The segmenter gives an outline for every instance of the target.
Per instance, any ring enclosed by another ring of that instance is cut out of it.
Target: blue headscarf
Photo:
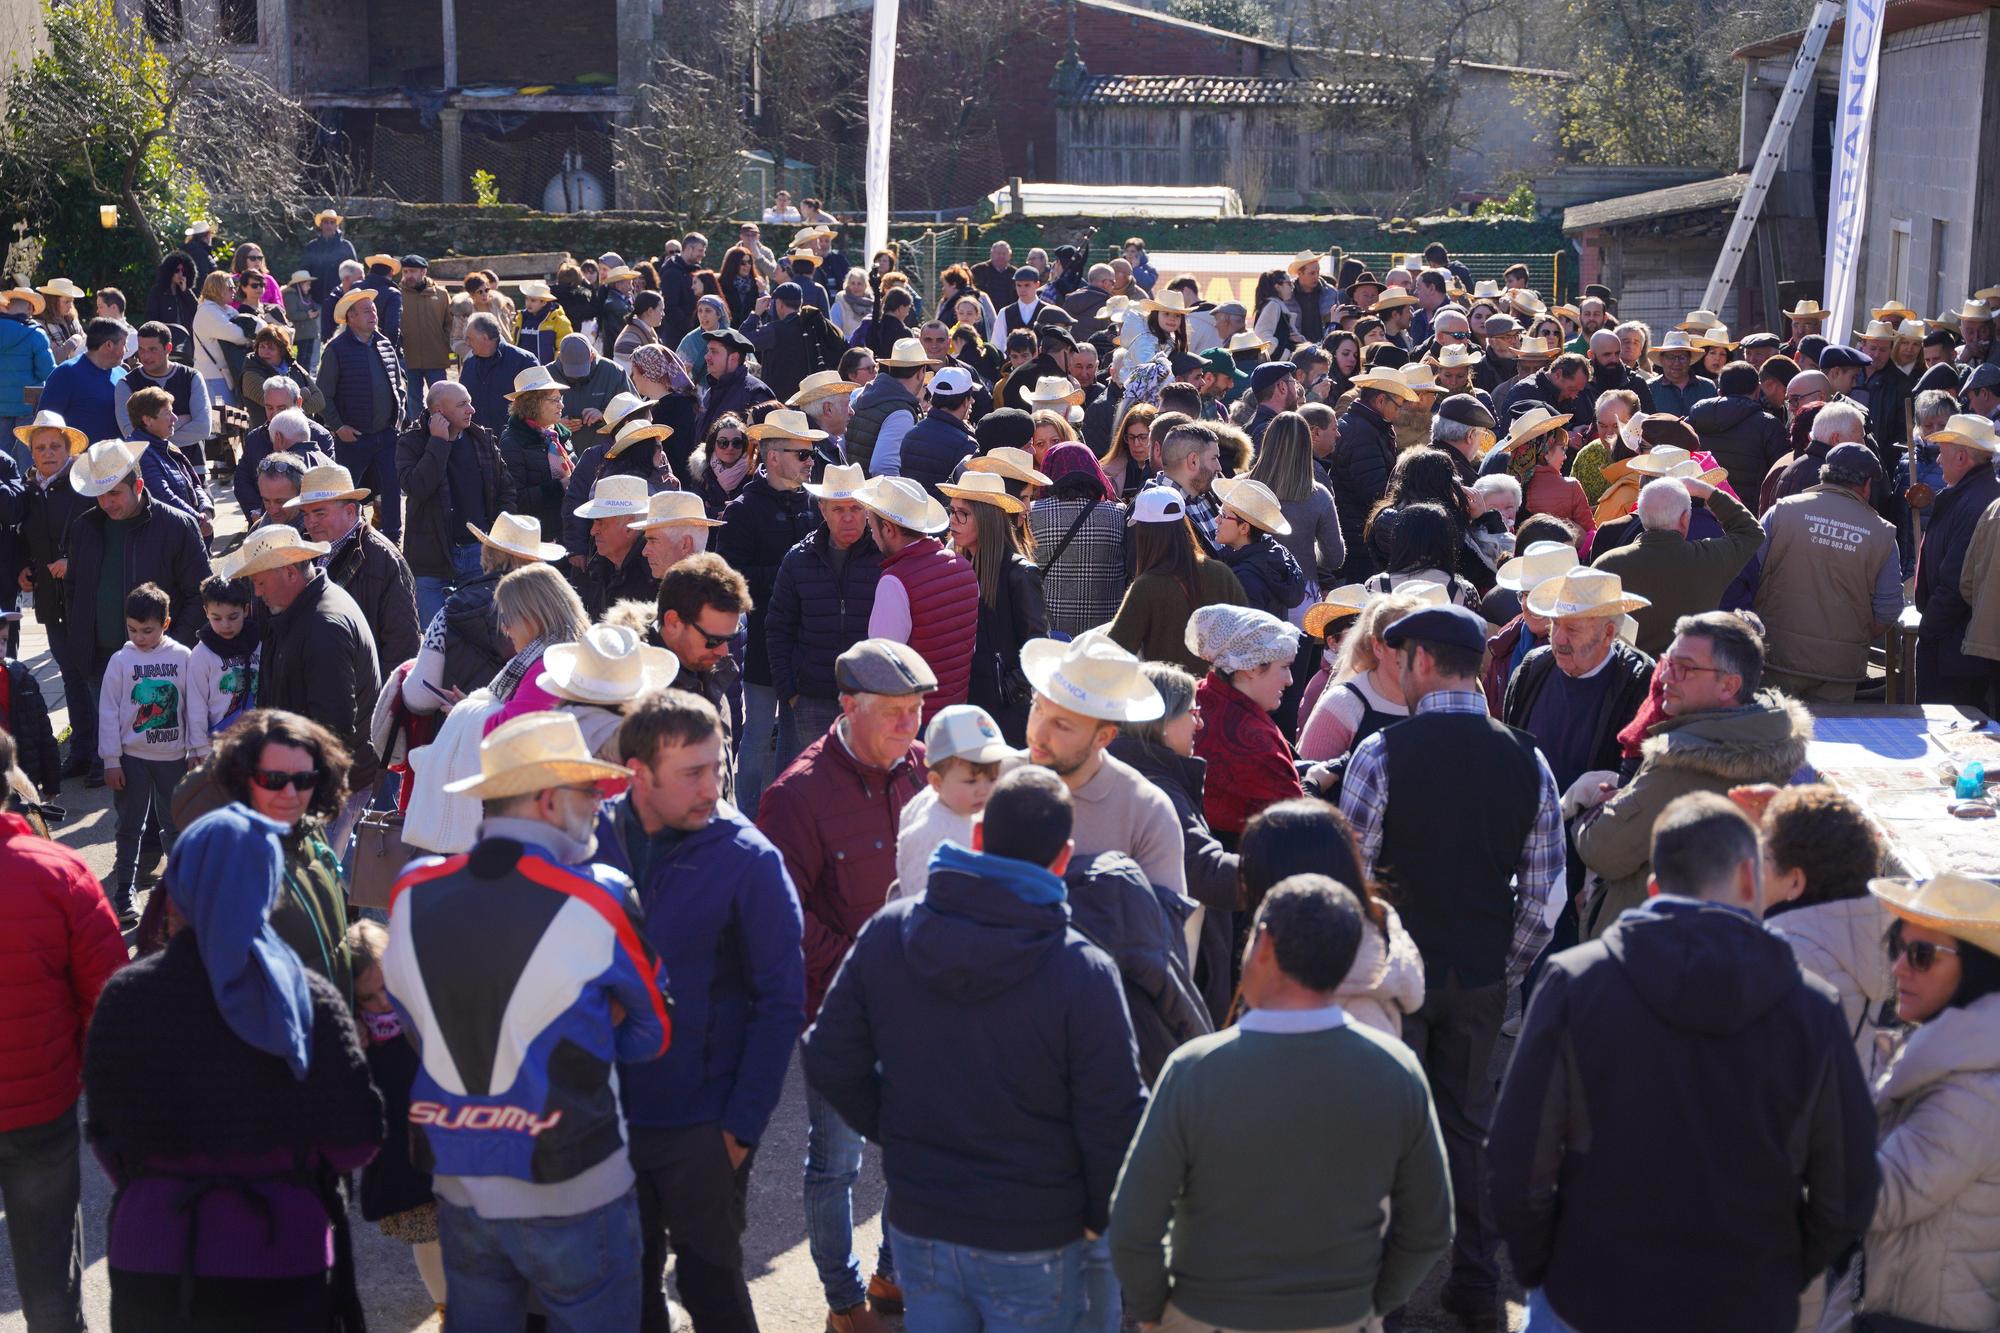
[[[270,915],[284,889],[286,827],[234,802],[199,819],[177,838],[165,878],[166,891],[193,933],[217,1006],[230,1029],[246,1044],[284,1059],[297,1079],[303,1081],[308,1071],[313,1020],[311,998],[303,966],[294,951],[271,927]]]

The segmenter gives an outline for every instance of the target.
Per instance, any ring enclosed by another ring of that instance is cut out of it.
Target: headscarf
[[[1040,470],[1051,479],[1052,489],[1069,490],[1061,485],[1063,478],[1083,473],[1093,478],[1102,499],[1111,500],[1117,496],[1099,462],[1086,446],[1072,441],[1052,447],[1045,456]]]
[[[191,929],[217,1005],[226,1024],[246,1045],[284,1059],[296,1080],[304,1081],[309,1068],[313,1019],[311,998],[302,962],[270,924],[270,916],[284,889],[286,827],[234,802],[199,819],[178,837],[164,881],[170,899]]]
[[[1137,366],[1127,365],[1124,401],[1129,404],[1149,403],[1157,406],[1162,391],[1173,379],[1173,372],[1167,355],[1162,354]]]
[[[1264,611],[1241,606],[1218,604],[1198,608],[1190,617],[1184,637],[1187,649],[1223,673],[1250,670],[1273,662],[1293,660],[1297,654],[1301,629]]]
[[[722,297],[712,294],[704,294],[697,299],[696,305],[697,309],[707,305],[715,310],[719,320],[718,329],[730,328],[730,314],[728,304]]]
[[[1527,443],[1510,451],[1507,464],[1507,472],[1525,487],[1535,471],[1546,463],[1548,451],[1558,440],[1567,443],[1567,435],[1562,429],[1552,429],[1543,433]]]

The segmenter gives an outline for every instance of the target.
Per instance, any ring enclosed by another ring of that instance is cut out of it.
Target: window
[[[232,45],[255,46],[259,39],[259,0],[218,0],[218,27],[223,41]]]
[[[1946,223],[1943,219],[1933,219],[1931,227],[1931,263],[1929,299],[1925,309],[1933,312],[1955,306],[1947,276]]]
[[[183,40],[184,30],[181,0],[144,0],[144,21],[149,34],[156,42],[173,43]]]
[[[1909,219],[1892,219],[1889,241],[1887,298],[1901,301],[1909,288],[1909,266],[1911,247],[1911,223]]]

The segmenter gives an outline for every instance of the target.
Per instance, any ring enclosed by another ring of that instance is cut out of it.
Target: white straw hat
[[[1003,479],[995,473],[966,470],[959,483],[941,483],[938,488],[944,495],[977,503],[989,504],[1011,514],[1021,512],[1026,506],[1024,501],[1008,492]]]
[[[772,438],[814,442],[827,438],[827,432],[813,428],[808,417],[801,411],[791,408],[781,408],[770,413],[762,423],[748,426],[745,431],[749,438],[760,441]]]
[[[1524,593],[1551,579],[1568,573],[1581,565],[1575,548],[1565,543],[1550,541],[1539,541],[1530,544],[1524,551],[1503,563],[1497,571],[1496,582],[1500,588]]]
[[[1031,640],[1020,649],[1020,668],[1036,692],[1060,707],[1104,722],[1153,721],[1164,714],[1164,701],[1143,671],[1139,660],[1107,637],[1093,634],[1070,643],[1044,638]]]
[[[590,498],[572,511],[573,516],[589,520],[643,514],[647,509],[651,489],[644,477],[627,474],[600,476],[594,484]]]
[[[560,392],[565,388],[551,373],[546,366],[538,364],[520,371],[514,378],[513,391],[502,396],[508,401],[512,401],[527,393],[548,390]]]
[[[225,579],[231,581],[293,564],[306,562],[327,554],[331,550],[330,544],[306,541],[295,528],[284,525],[268,525],[251,532],[244,542],[217,572]]]
[[[1995,425],[1991,419],[1977,414],[1953,414],[1944,428],[1927,434],[1926,441],[1933,444],[1946,443],[1972,448],[1990,455],[2000,450],[2000,435],[1996,435]]]
[[[897,340],[893,345],[891,356],[877,359],[877,365],[896,368],[935,367],[943,363],[928,357],[919,339],[912,337]]]
[[[562,711],[538,711],[507,721],[485,737],[479,745],[480,773],[442,786],[445,792],[487,800],[523,795],[553,788],[629,779],[629,769],[598,760],[590,754],[575,716]]]
[[[591,626],[577,642],[552,645],[544,651],[542,685],[558,697],[587,704],[612,705],[625,703],[673,682],[681,665],[675,655],[666,649],[645,644],[634,630],[623,626],[600,624]]]
[[[790,406],[802,409],[822,399],[852,393],[862,387],[842,378],[836,370],[821,370],[808,375],[801,380],[798,389],[786,402]]]
[[[605,455],[607,459],[616,458],[636,443],[649,440],[665,440],[673,434],[672,427],[642,418],[633,418],[624,421],[617,429]]]
[[[666,490],[651,494],[644,517],[626,526],[635,531],[649,531],[655,528],[677,525],[689,525],[707,527],[723,527],[722,521],[709,518],[700,496],[690,491]]]
[[[860,464],[832,464],[827,467],[820,483],[806,483],[804,488],[807,493],[820,500],[851,500],[857,498],[857,494],[866,481],[865,469]]]
[[[1051,484],[1051,479],[1033,466],[1033,456],[1028,450],[1010,446],[1002,446],[966,460],[965,467],[968,472],[990,472],[1005,478],[1032,485],[1046,486]]]
[[[467,530],[482,544],[520,558],[553,562],[566,558],[569,552],[560,545],[542,541],[539,521],[531,517],[502,512],[496,516],[489,530],[483,531],[470,521],[466,523]]]
[[[877,515],[908,529],[933,535],[946,529],[948,520],[944,507],[927,493],[919,483],[904,477],[877,476],[869,479],[858,489],[853,497]]]
[[[1221,478],[1212,483],[1211,489],[1222,505],[1261,531],[1278,536],[1290,535],[1292,529],[1274,492],[1264,483],[1247,478]]]
[[[308,505],[333,501],[366,501],[372,493],[369,489],[355,487],[350,470],[336,463],[312,467],[304,474],[299,495],[283,503],[284,509],[295,510]]]
[[[89,498],[103,495],[137,472],[140,457],[149,445],[144,441],[101,440],[91,444],[83,452],[73,455],[70,471],[71,487],[78,495]]]
[[[1646,608],[1652,604],[1649,599],[1625,592],[1618,574],[1586,567],[1578,567],[1569,572],[1544,581],[1527,594],[1523,604],[1534,614],[1554,619],[1620,616]]]

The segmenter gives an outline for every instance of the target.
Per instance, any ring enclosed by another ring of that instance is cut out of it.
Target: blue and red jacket
[[[644,938],[630,879],[607,866],[565,864],[514,836],[491,836],[494,822],[519,830],[526,821],[488,821],[487,834],[468,854],[412,862],[392,891],[389,947],[383,964],[389,995],[423,1055],[410,1098],[413,1155],[418,1168],[442,1176],[497,1176],[544,1184],[567,1181],[624,1149],[614,1064],[655,1059],[668,1048],[671,1024],[662,965]]]

